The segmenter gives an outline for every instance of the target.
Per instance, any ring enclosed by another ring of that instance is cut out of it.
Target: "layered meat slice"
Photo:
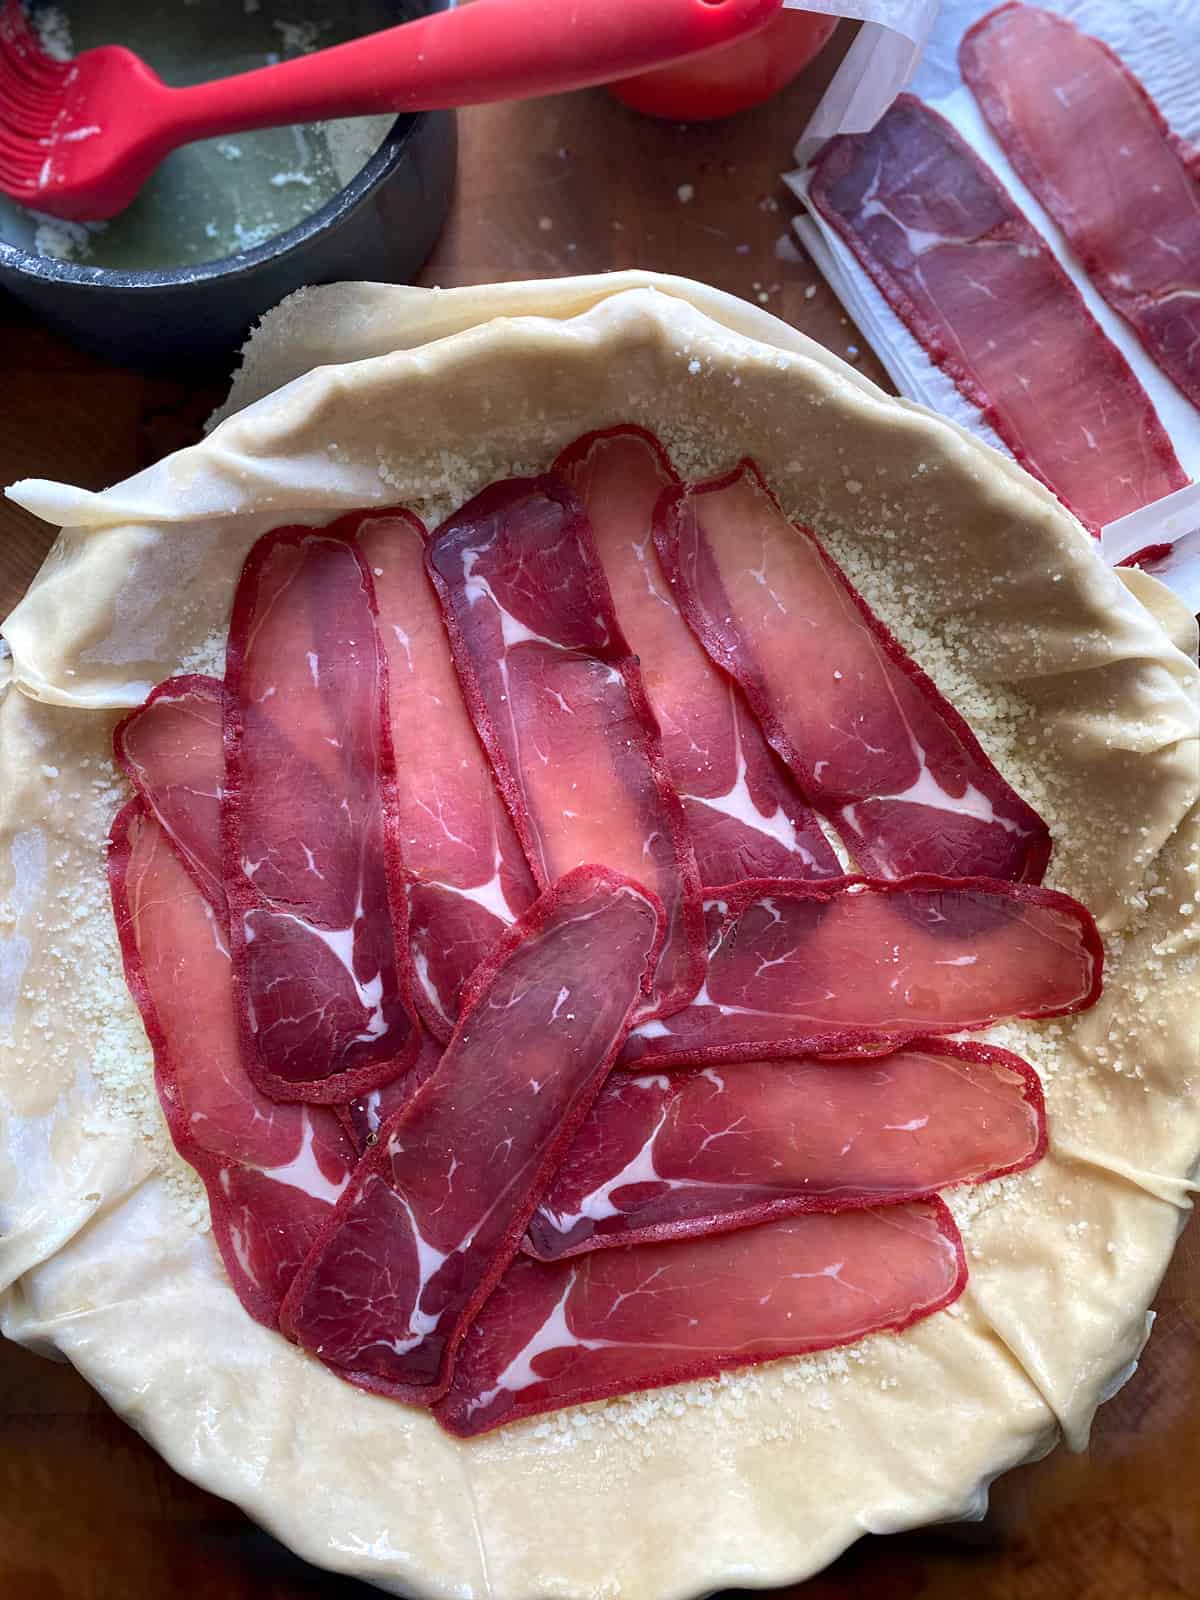
[[[270,1326],[277,1325],[279,1306],[295,1274],[349,1180],[356,1153],[333,1112],[325,1107],[274,1103],[254,1086],[243,1067],[234,1005],[229,951],[221,919],[205,898],[160,824],[136,798],[121,811],[112,830],[109,869],[113,906],[129,987],[138,1005],[154,1051],[156,1087],[177,1150],[200,1174],[209,1195],[214,1237],[235,1290],[250,1315]]]
[[[943,1203],[934,1200],[874,1210],[785,1218],[752,1229],[679,1242],[599,1251],[551,1264],[521,1256],[508,1270],[464,1340],[449,1393],[435,1411],[445,1429],[462,1436],[480,1435],[501,1424],[564,1406],[714,1375],[724,1370],[847,1344],[877,1330],[904,1328],[957,1299],[967,1277],[959,1233]]]
[[[1049,1017],[1093,1005],[1100,992],[1103,950],[1094,922],[1083,906],[1059,892],[990,880],[958,881],[915,878],[899,882],[861,881],[834,887],[788,883],[734,885],[721,900],[709,903],[710,953],[705,985],[689,1007],[668,1019],[647,1021],[634,1031],[622,1056],[623,1065],[683,1066],[809,1054],[841,1056],[887,1051],[923,1036],[984,1027],[1005,1016]]]
[[[169,679],[155,687],[145,703],[119,723],[114,733],[114,750],[117,760],[169,838],[210,905],[225,924],[228,915],[221,871],[220,834],[220,803],[224,764],[223,742],[224,690],[219,680],[198,674]]]
[[[702,885],[717,886],[751,877],[827,878],[840,875],[840,864],[794,781],[767,745],[736,683],[712,663],[683,619],[663,575],[653,541],[654,511],[662,492],[679,482],[658,442],[638,427],[622,427],[581,438],[558,458],[554,470],[568,482],[584,505],[622,629],[638,659],[646,693],[659,724],[668,771],[686,809]]]
[[[917,872],[1039,881],[1051,848],[1045,824],[1000,776],[963,720],[862,600],[809,531],[788,522],[752,463],[746,460],[727,477],[667,493],[660,502],[656,542],[675,597],[712,659],[738,680],[771,741],[817,809],[831,821],[864,870],[888,878]]]
[[[109,877],[127,976],[154,1048],[158,1088],[176,1146],[207,1184],[217,1245],[245,1307],[360,1387],[426,1407],[463,1437],[545,1410],[837,1345],[921,1319],[954,1300],[966,1279],[960,1238],[934,1189],[1024,1169],[1045,1149],[1044,1105],[1033,1069],[997,1048],[925,1038],[1012,1015],[1055,1016],[1095,1000],[1103,955],[1092,919],[1068,897],[975,871],[1036,878],[1049,854],[1045,829],[811,538],[788,525],[750,464],[718,483],[683,488],[648,434],[620,428],[579,442],[552,476],[493,484],[426,540],[417,519],[397,511],[270,533],[252,549],[235,596],[225,684],[195,676],[166,683],[116,729],[116,754],[139,791],[114,825]],[[801,791],[808,792],[879,881],[845,878]],[[423,1036],[412,1010],[408,906],[423,1008],[438,1039]],[[702,899],[689,822],[696,831],[714,890]],[[652,565],[661,559],[687,622]],[[958,875],[902,877],[921,865]]]
[[[258,541],[248,558],[235,596],[227,654],[226,770],[222,804],[223,872],[229,903],[234,982],[247,1065],[258,1086],[275,1097],[342,1102],[391,1080],[410,1064],[420,1040],[410,997],[406,899],[398,833],[394,767],[387,714],[387,665],[377,637],[372,579],[351,537],[357,518],[327,529],[282,528]]]
[[[667,908],[667,938],[647,1009],[665,1014],[687,1002],[698,986],[703,963],[702,917],[696,865],[682,806],[668,776],[655,720],[646,699],[639,668],[620,627],[583,508],[560,478],[547,477],[494,483],[443,524],[428,546],[427,561],[443,606],[463,690],[540,888],[580,863],[601,862],[646,884]]]
[[[429,1403],[444,1390],[459,1339],[518,1247],[533,1208],[597,1092],[621,1044],[662,944],[662,907],[630,881],[599,868],[581,868],[560,880],[502,940],[468,986],[458,1027],[440,1063],[407,1108],[385,1125],[290,1292],[282,1317],[283,1329],[353,1382],[415,1403]]]
[[[911,95],[901,95],[869,133],[833,138],[816,157],[809,188],[811,203],[847,244],[908,328],[1016,456],[1093,530],[1167,494],[1188,481],[1164,429],[1128,362],[1099,326],[1051,251],[997,179],[944,119]],[[1036,94],[1054,93],[1039,76]]]
[[[216,916],[224,943],[228,944],[228,911],[221,871],[220,804],[224,767],[222,735],[225,692],[221,681],[198,675],[167,680],[156,687],[143,705],[117,725],[113,745],[118,760]],[[416,1060],[396,1078],[348,1104],[334,1107],[356,1150],[362,1151],[385,1120],[403,1105],[432,1071],[441,1055],[441,1044],[424,1036]]]
[[[335,1108],[357,1151],[361,1153],[375,1143],[384,1125],[412,1100],[420,1087],[432,1074],[439,1064],[444,1048],[439,1042],[426,1034],[414,1062],[406,1071],[389,1083],[356,1098],[347,1104]]]
[[[405,512],[364,518],[356,538],[372,574],[378,607],[378,626],[388,662],[388,705],[395,762],[399,829],[409,885],[410,937],[415,973],[415,994],[425,1023],[444,1041],[457,1017],[461,987],[506,926],[531,904],[537,892],[459,689],[437,597],[424,570],[424,528]]]
[[[959,1183],[975,1182],[1023,1169],[1041,1157],[1046,1142],[1044,1105],[1039,1079],[1027,1064],[1006,1051],[976,1044],[932,1040],[869,1063],[826,1063],[804,1060],[746,1063],[725,1070],[709,1067],[646,1075],[616,1073],[608,1078],[531,1222],[526,1242],[528,1252],[548,1261],[599,1247],[690,1237],[811,1211],[837,1211],[910,1200]]]
[[[959,54],[962,73],[1014,168],[1063,231],[1100,293],[1131,325],[1150,355],[1194,404],[1200,407],[1200,154],[1171,133],[1147,91],[1106,44],[1080,30],[1067,18],[1033,6],[1010,4],[991,12],[965,34]]]

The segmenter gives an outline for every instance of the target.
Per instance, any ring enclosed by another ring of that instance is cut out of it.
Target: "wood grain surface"
[[[638,266],[691,275],[766,306],[885,383],[882,370],[806,258],[791,243],[788,222],[796,206],[777,178],[845,40],[768,107],[722,125],[681,127],[641,121],[599,93],[464,112],[459,185],[453,215],[421,281],[445,285]],[[1200,1241],[1194,1228],[1183,1240],[1159,1297],[1157,1327],[1136,1376],[1100,1414],[1088,1453],[1074,1457],[1062,1451],[999,1482],[986,1520],[860,1543],[821,1577],[786,1593],[800,1600],[1130,1600],[1195,1600],[1200,1591]],[[306,1566],[230,1506],[177,1477],[73,1372],[0,1340],[0,1597],[23,1600],[274,1600],[366,1596],[375,1591]],[[140,378],[82,357],[0,297],[0,482],[40,474],[99,489],[191,441],[222,392],[222,383],[183,373],[170,380]],[[53,531],[0,502],[0,617],[17,601],[50,546]]]

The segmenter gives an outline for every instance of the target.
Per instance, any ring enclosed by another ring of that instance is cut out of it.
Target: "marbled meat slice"
[[[260,1088],[276,1098],[342,1103],[401,1074],[412,1062],[421,1039],[411,1001],[406,895],[397,827],[394,768],[387,714],[387,665],[376,630],[372,579],[352,538],[357,516],[326,529],[282,528],[259,540],[248,557],[235,596],[227,651],[225,743],[226,771],[222,803],[223,873],[229,902],[234,981],[248,1069]]]
[[[255,1088],[243,1066],[234,1006],[229,953],[221,917],[206,900],[158,821],[138,798],[126,804],[113,825],[109,861],[110,887],[128,986],[140,1010],[153,1049],[157,1091],[176,1149],[203,1179],[210,1202],[214,1238],[239,1299],[252,1317],[274,1328],[283,1296],[349,1179],[357,1154],[332,1110],[318,1105],[277,1104]]]
[[[1188,480],[1152,404],[1125,358],[1089,313],[1076,287],[1002,185],[946,120],[914,97],[903,93],[869,133],[836,136],[816,156],[809,189],[811,203],[846,243],[910,331],[1026,467],[1094,530],[1182,486]]]
[[[768,737],[816,808],[831,821],[864,871],[891,878],[919,872],[1039,881],[1050,856],[1047,826],[996,771],[965,722],[864,602],[809,531],[788,522],[752,462],[746,461],[726,477],[666,493],[660,502],[656,535],[663,564],[684,614],[713,659],[739,680]]]
[[[638,666],[620,627],[582,505],[560,478],[547,476],[494,483],[442,524],[427,547],[428,566],[440,596],[462,687],[540,889],[580,863],[602,863],[645,883],[664,903],[667,919],[666,943],[646,1001],[646,1013],[665,1014],[685,1004],[697,990],[703,967],[703,929],[699,880],[683,807],[669,779],[655,720],[647,701]]]
[[[962,73],[1013,167],[1060,227],[1100,293],[1129,322],[1151,357],[1194,404],[1200,407],[1200,153],[1172,133],[1144,87],[1105,43],[1081,31],[1067,18],[1033,6],[1009,4],[981,19],[965,35],[958,54]]]
[[[220,869],[220,796],[224,766],[222,724],[225,691],[221,681],[200,675],[171,679],[155,687],[145,704],[118,724],[113,737],[116,756],[217,915],[224,939],[228,939],[228,911]],[[385,1120],[407,1102],[438,1063],[443,1045],[423,1035],[418,1056],[398,1077],[348,1104],[333,1106],[360,1153]],[[418,564],[418,577],[425,584],[424,566]]]
[[[1042,1018],[1083,1010],[1100,994],[1104,950],[1093,920],[1082,905],[1058,891],[997,881],[915,877],[899,881],[854,881],[838,886],[784,882],[736,885],[707,906],[710,954],[705,985],[689,1007],[668,1019],[647,1021],[634,1030],[621,1057],[622,1066],[685,1066],[813,1054],[838,1057],[885,1052],[929,1035],[981,1028],[1007,1016]]]
[[[116,759],[174,845],[201,891],[225,924],[227,912],[220,853],[220,803],[224,764],[223,742],[224,688],[219,679],[196,674],[168,679],[153,689],[144,704],[121,721],[113,732]]]
[[[549,1264],[522,1255],[510,1267],[464,1339],[450,1391],[434,1410],[438,1421],[452,1434],[470,1437],[521,1418],[604,1397],[707,1377],[729,1369],[848,1344],[874,1331],[903,1329],[955,1301],[966,1282],[966,1265],[956,1225],[943,1203],[937,1199],[879,1209],[783,1218],[732,1234],[601,1251]]]
[[[1046,1135],[1043,1094],[1036,1072],[1015,1054],[981,1044],[932,1040],[868,1063],[787,1060],[644,1075],[616,1072],[606,1081],[531,1222],[525,1243],[527,1252],[547,1261],[597,1248],[673,1239],[732,1229],[805,1212],[831,1212],[907,1201],[953,1185],[987,1179],[1027,1168],[1044,1153]]]
[[[357,1151],[361,1153],[375,1143],[383,1126],[414,1098],[417,1091],[436,1069],[444,1052],[443,1044],[426,1034],[414,1063],[400,1077],[342,1106],[334,1107],[351,1138]]]
[[[379,632],[388,658],[388,703],[396,769],[399,830],[409,888],[409,928],[415,980],[414,991],[425,1024],[445,1042],[457,1017],[461,986],[505,928],[535,900],[536,889],[459,688],[439,603],[424,566],[425,530],[412,515],[402,512],[364,518],[356,537],[375,581]]]
[[[439,1066],[406,1109],[384,1127],[294,1284],[281,1316],[284,1330],[355,1384],[426,1405],[445,1390],[458,1341],[516,1250],[531,1213],[619,1050],[662,943],[662,905],[635,883],[599,867],[583,867],[562,878],[509,930],[467,986],[459,1023]]]
[[[736,683],[713,664],[684,620],[664,578],[653,542],[654,510],[660,495],[679,481],[658,441],[639,427],[627,426],[585,436],[560,455],[553,469],[568,482],[584,505],[622,629],[638,659],[647,695],[659,724],[667,767],[687,814],[702,884],[713,887],[752,877],[830,878],[842,874],[839,862],[795,782],[768,746]]]

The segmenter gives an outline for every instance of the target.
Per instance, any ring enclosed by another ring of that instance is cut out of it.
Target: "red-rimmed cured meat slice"
[[[462,1345],[450,1391],[434,1412],[444,1429],[461,1436],[479,1435],[505,1422],[604,1397],[712,1376],[720,1371],[851,1343],[874,1331],[904,1328],[953,1302],[967,1281],[962,1245],[952,1218],[939,1200],[880,1209],[785,1218],[750,1229],[697,1239],[599,1251],[551,1264],[520,1256],[484,1306]]]
[[[157,820],[135,798],[121,812],[113,825],[109,861],[110,886],[128,985],[138,1005],[153,1048],[158,1095],[177,1150],[201,1175],[209,1196],[214,1236],[235,1290],[250,1316],[275,1327],[283,1295],[348,1181],[357,1155],[335,1115],[326,1107],[276,1103],[255,1089],[243,1067],[233,1000],[229,954],[220,917],[205,899]]]
[[[392,745],[395,753],[399,829],[409,887],[409,917],[417,1002],[426,1023],[444,1042],[457,1016],[461,986],[505,928],[533,902],[537,892],[460,691],[438,601],[424,566],[425,530],[414,516],[401,512],[363,519],[356,538],[374,578],[379,629],[388,660],[388,695]]]
[[[227,943],[228,914],[220,868],[220,795],[224,761],[222,742],[224,688],[219,680],[197,675],[168,680],[155,688],[144,705],[124,719],[114,732],[114,748],[118,759],[215,912]],[[333,1107],[360,1153],[385,1121],[409,1100],[439,1061],[443,1045],[424,1036],[415,1062],[395,1079],[346,1105]],[[425,585],[424,567],[418,561],[418,579]]]
[[[445,1389],[458,1340],[516,1250],[533,1209],[618,1051],[662,944],[662,906],[637,885],[602,868],[584,867],[559,880],[502,939],[466,987],[460,1021],[439,1066],[407,1108],[385,1125],[291,1289],[281,1317],[283,1329],[355,1383],[416,1403],[429,1403]]]
[[[907,1201],[959,1183],[976,1182],[1024,1169],[1038,1160],[1046,1145],[1044,1103],[1039,1080],[1031,1067],[1009,1052],[973,1043],[930,1041],[872,1062],[850,1064],[794,1060],[746,1063],[727,1071],[712,1067],[646,1075],[610,1074],[533,1218],[524,1244],[527,1252],[547,1261],[601,1247],[669,1240],[732,1229],[805,1212],[831,1212]]]
[[[659,504],[656,536],[663,565],[682,610],[712,658],[739,681],[766,734],[816,808],[829,819],[864,870],[887,878],[916,873],[1040,880],[1050,853],[1048,828],[996,771],[966,724],[863,601],[809,531],[788,522],[752,463],[746,460],[727,477],[665,493]]]
[[[812,204],[845,241],[900,318],[1025,467],[1052,489],[1093,531],[1181,486],[1188,480],[1149,399],[1123,355],[1091,316],[1073,283],[996,177],[944,119],[911,95],[901,95],[870,132],[833,138],[816,157],[809,190]]]
[[[683,1066],[810,1054],[841,1056],[886,1051],[927,1035],[984,1027],[1006,1016],[1049,1017],[1085,1009],[1099,996],[1104,952],[1095,924],[1083,905],[1056,891],[998,881],[917,877],[899,881],[857,881],[839,886],[782,882],[735,885],[708,906],[710,953],[705,984],[690,1006],[668,1019],[648,1021],[634,1030],[622,1055],[622,1066]]]
[[[442,524],[426,549],[429,569],[440,596],[464,693],[535,876],[542,889],[579,863],[600,862],[645,884],[663,900],[667,918],[666,943],[646,1009],[666,1014],[694,995],[703,966],[703,937],[698,875],[683,809],[668,776],[656,725],[635,659],[622,633],[582,506],[562,480],[550,476],[494,483]]]
[[[1171,132],[1144,87],[1105,43],[1079,30],[1069,19],[1033,6],[1009,4],[981,19],[965,35],[958,54],[962,73],[1016,171],[1061,228],[1100,293],[1131,324],[1149,354],[1193,403],[1200,407],[1200,155]]]
[[[407,1071],[389,1083],[335,1109],[360,1154],[374,1144],[383,1125],[412,1100],[419,1088],[436,1069],[444,1052],[444,1045],[425,1035],[415,1061]]]
[[[387,668],[377,634],[371,576],[351,538],[357,517],[327,529],[283,528],[262,538],[251,550],[236,592],[227,651],[225,743],[226,771],[222,806],[223,872],[229,903],[233,969],[247,1068],[259,1087],[276,1098],[342,1103],[395,1077],[411,1063],[420,1040],[410,997],[405,890],[397,829],[394,770],[387,715]]]
[[[841,875],[839,862],[799,790],[766,743],[735,682],[714,666],[683,618],[663,576],[653,542],[654,510],[661,493],[679,481],[659,443],[642,429],[627,426],[585,436],[560,455],[553,469],[571,485],[585,508],[621,626],[638,661],[646,693],[659,724],[667,768],[686,809],[702,885],[715,886],[753,877],[829,878]]]
[[[224,923],[227,916],[220,852],[220,797],[224,765],[223,742],[224,688],[219,680],[199,674],[168,679],[154,688],[144,704],[121,721],[114,732],[114,752],[119,763],[173,843],[201,891]]]

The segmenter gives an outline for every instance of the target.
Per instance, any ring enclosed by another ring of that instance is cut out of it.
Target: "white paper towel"
[[[938,0],[784,0],[784,7],[850,18],[863,24],[803,134],[796,158],[802,161],[827,138],[842,132],[861,132],[869,129],[909,80],[938,13]]]
[[[945,0],[908,87],[947,118],[994,171],[1067,270],[1096,320],[1126,357],[1152,401],[1187,473],[1200,481],[1200,414],[1146,353],[1128,325],[1095,291],[1056,225],[1017,176],[987,126],[957,67],[957,49],[965,30],[994,7],[998,0]],[[1109,44],[1148,89],[1174,131],[1200,143],[1200,0],[1058,0],[1039,0]],[[812,210],[794,224],[807,249],[862,330],[902,393],[947,414],[1000,450],[1007,449],[949,377],[932,363],[835,231]],[[1107,526],[1102,532],[1102,553],[1114,564],[1150,544],[1174,543],[1171,556],[1148,567],[1194,609],[1200,609],[1200,482],[1196,482]],[[828,126],[819,108],[796,147],[801,169],[785,176],[794,193],[807,201],[806,166],[820,142],[813,133]]]

